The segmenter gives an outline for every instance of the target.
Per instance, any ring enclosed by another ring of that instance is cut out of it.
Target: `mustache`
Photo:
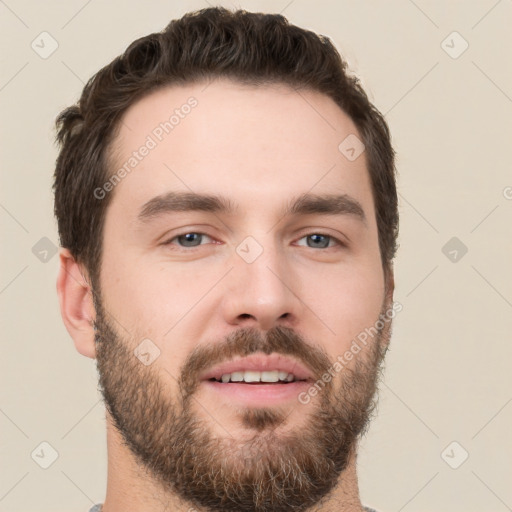
[[[226,336],[222,341],[206,345],[196,347],[187,359],[181,370],[181,387],[185,396],[193,393],[199,384],[199,373],[219,363],[230,360],[237,356],[244,357],[260,352],[268,355],[275,353],[294,357],[307,367],[316,379],[320,377],[333,365],[327,353],[320,346],[309,343],[299,334],[289,327],[277,326],[263,333],[254,327],[238,329]]]

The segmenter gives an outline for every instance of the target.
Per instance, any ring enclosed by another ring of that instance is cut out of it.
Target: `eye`
[[[331,236],[318,233],[316,233],[305,236],[298,240],[297,245],[310,247],[311,248],[316,248],[323,249],[328,248],[334,246],[338,246],[343,245],[339,240]],[[305,244],[300,242],[305,241]]]
[[[178,235],[167,241],[164,245],[177,245],[181,247],[195,247],[201,245],[205,245],[201,242],[208,241],[204,243],[212,243],[212,238],[207,235],[203,233],[193,232]]]

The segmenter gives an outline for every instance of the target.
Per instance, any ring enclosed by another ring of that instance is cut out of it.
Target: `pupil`
[[[321,235],[311,235],[308,237],[308,245],[311,247],[319,247],[324,248],[328,247],[329,243],[329,239],[327,236]],[[313,242],[310,244],[309,242]]]
[[[197,233],[188,233],[179,237],[180,244],[181,244],[185,246],[194,246],[199,245],[199,244],[201,240],[200,235]]]

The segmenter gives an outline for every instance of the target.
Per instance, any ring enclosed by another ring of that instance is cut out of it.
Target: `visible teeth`
[[[275,371],[265,371],[261,372],[261,381],[264,382],[278,382],[279,378],[279,373],[276,369]]]
[[[251,371],[247,370],[244,374],[244,381],[247,382],[260,382],[261,378],[261,372],[257,371]]]
[[[266,371],[259,371],[248,370],[244,371],[238,371],[231,373],[222,374],[221,378],[216,380],[224,383],[233,382],[245,382],[249,383],[256,382],[264,382],[273,383],[281,381],[284,382],[291,382],[295,380],[295,376],[291,373],[276,370]]]

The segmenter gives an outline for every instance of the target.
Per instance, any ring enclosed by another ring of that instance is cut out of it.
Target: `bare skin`
[[[132,352],[143,339],[149,339],[161,353],[147,369],[169,397],[178,402],[177,378],[194,348],[220,343],[237,328],[254,328],[263,333],[280,325],[295,331],[333,360],[349,350],[353,339],[377,320],[384,306],[392,303],[393,277],[386,283],[379,251],[377,228],[371,186],[364,153],[351,162],[337,148],[348,135],[359,133],[351,120],[325,95],[308,91],[297,92],[282,84],[255,88],[223,81],[165,88],[137,101],[125,114],[115,145],[113,172],[123,166],[151,135],[157,143],[113,189],[104,229],[101,274],[101,301],[110,321]],[[103,512],[203,511],[162,485],[137,461],[107,411],[108,483]],[[80,354],[96,358],[94,323],[97,315],[87,274],[66,249],[60,251],[61,268],[57,285],[64,322]],[[257,402],[225,395],[202,382],[195,392],[192,413],[204,423],[213,437],[224,438],[228,430],[235,439],[249,439],[256,433],[241,421],[241,411],[257,407]],[[234,211],[166,211],[141,219],[140,214],[149,200],[169,192],[220,195],[231,201]],[[355,442],[336,486],[322,502],[307,509],[312,512],[362,512],[357,482]],[[289,399],[271,399],[269,409],[285,413],[287,419],[273,430],[277,436],[299,432],[312,423],[321,403],[321,393],[305,405]],[[345,196],[360,206],[363,213],[285,213],[286,207],[303,194]],[[154,129],[193,96],[198,104],[158,141]],[[198,246],[180,246],[186,233],[204,233]],[[314,234],[323,235],[328,247],[309,245]],[[341,392],[342,371],[334,376],[331,389]],[[249,264],[238,249],[243,241],[245,253],[258,256]],[[346,365],[351,368],[369,352],[367,348]],[[386,334],[373,342],[388,344]]]

